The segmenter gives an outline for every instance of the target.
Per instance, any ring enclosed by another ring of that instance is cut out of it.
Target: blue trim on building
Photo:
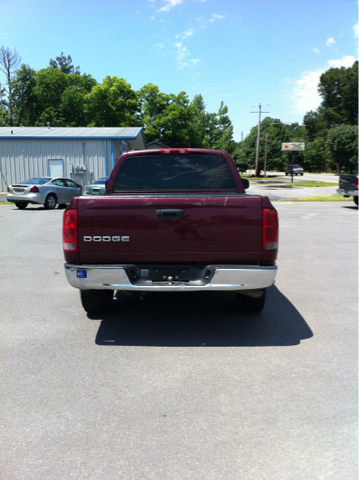
[[[31,139],[38,140],[100,140],[104,138],[105,137],[71,137],[67,136],[63,137],[57,136],[59,137],[51,137],[47,136],[45,137],[33,136],[35,137],[27,136],[18,136],[14,135],[6,136],[1,136],[0,134],[0,140],[3,139],[12,139],[12,140],[16,139],[27,140]],[[127,137],[106,137],[107,140],[135,140],[138,138],[138,134],[137,136]]]
[[[107,138],[104,138],[104,143],[105,159],[105,176],[108,177],[108,172],[107,155]]]
[[[143,127],[141,130],[142,137],[144,144],[146,150],[146,143],[144,133]]]
[[[111,140],[111,155],[112,165],[112,169],[113,169],[115,164],[114,151],[114,140]]]

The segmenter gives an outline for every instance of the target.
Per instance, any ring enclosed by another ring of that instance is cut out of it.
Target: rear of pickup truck
[[[273,284],[276,274],[276,260],[278,249],[278,214],[267,197],[247,195],[233,161],[226,152],[188,149],[169,149],[167,150],[134,152],[122,155],[115,166],[107,185],[106,195],[100,198],[80,197],[73,200],[64,214],[64,227],[63,231],[66,275],[70,284],[79,289],[84,309],[90,313],[106,310],[110,307],[114,291],[120,290],[146,292],[230,290],[238,293],[237,300],[242,310],[259,311],[264,307],[266,288]]]
[[[339,189],[337,189],[337,193],[343,195],[344,197],[348,197],[353,196],[354,203],[358,206],[358,175],[352,174],[344,174],[339,176]]]

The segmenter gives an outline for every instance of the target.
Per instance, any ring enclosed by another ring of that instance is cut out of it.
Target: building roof
[[[149,143],[147,143],[146,148],[147,149],[151,149],[166,148],[170,148],[170,147],[160,142],[157,139]]]
[[[75,139],[82,139],[86,138],[91,139],[96,138],[120,140],[135,140],[143,131],[143,127],[116,127],[112,128],[104,127],[96,128],[98,127],[0,127],[0,138],[28,138]]]

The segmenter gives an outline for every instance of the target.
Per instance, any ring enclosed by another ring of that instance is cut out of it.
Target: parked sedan
[[[304,171],[302,167],[300,165],[296,164],[294,164],[293,167],[293,175],[299,175],[303,176]],[[285,173],[285,175],[291,175],[292,171],[292,165],[290,165],[286,168]]]
[[[8,188],[7,201],[15,204],[20,209],[26,208],[29,203],[34,204],[43,204],[46,209],[54,209],[57,204],[64,206],[69,203],[73,197],[81,196],[82,192],[82,186],[70,179],[64,178],[42,177],[27,180],[18,184],[10,185]]]
[[[106,188],[106,184],[109,178],[110,177],[103,177],[96,181],[92,184],[85,186],[82,193],[83,196],[88,195],[104,195],[105,193]]]

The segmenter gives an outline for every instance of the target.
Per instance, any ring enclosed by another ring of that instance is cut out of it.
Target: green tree
[[[358,60],[351,67],[331,68],[321,75],[318,90],[323,99],[321,107],[328,127],[343,123],[343,124],[358,125]]]
[[[35,92],[36,80],[36,71],[27,65],[23,64],[16,73],[12,82],[12,91],[11,96],[14,112],[14,123],[19,126],[34,126],[37,119],[38,110]]]
[[[139,114],[140,110],[136,92],[131,89],[131,85],[121,78],[107,76],[104,80],[102,84],[95,85],[90,92],[85,97],[85,111],[87,126],[108,127],[120,127],[137,126],[140,122]]]
[[[331,159],[338,167],[338,172],[340,171],[340,167],[343,166],[352,173],[356,169],[357,171],[358,159],[358,131],[357,126],[344,125],[342,126],[336,127],[329,130],[326,141],[326,146],[330,154]]]
[[[228,115],[228,107],[224,105],[224,102],[222,101],[219,108],[218,112],[215,116],[213,122],[213,134],[212,141],[210,147],[216,150],[224,150],[231,154],[234,150],[235,146],[233,139],[233,128],[232,123]]]
[[[60,56],[56,57],[56,60],[50,59],[49,63],[50,67],[55,68],[68,75],[72,74],[76,74],[80,75],[80,66],[74,67],[71,56],[69,54],[67,57],[63,55],[62,51]]]
[[[197,110],[195,106],[190,103],[185,92],[181,92],[177,95],[171,94],[165,94],[159,91],[158,87],[152,84],[147,84],[138,93],[141,110],[141,117],[144,128],[146,139],[149,142],[156,139],[163,143],[172,147],[198,147],[200,143],[199,135],[194,126]]]
[[[92,76],[86,74],[82,75],[76,74],[72,74],[66,76],[67,84],[66,88],[62,93],[59,108],[60,115],[67,127],[74,127],[85,126],[87,121],[85,111],[85,97],[91,92],[93,87],[98,84]]]
[[[48,121],[54,126],[66,126],[66,122],[62,115],[61,106],[62,96],[67,87],[67,75],[56,68],[48,67],[48,68],[39,70],[37,73],[35,78],[36,82],[34,89],[34,93],[36,97],[37,112],[37,117],[35,122],[35,126],[44,126]]]
[[[303,167],[311,172],[312,170],[317,171],[324,171],[326,165],[328,164],[329,154],[328,150],[326,146],[326,141],[324,137],[319,137],[311,142],[306,142],[306,148],[303,155],[304,161]]]

